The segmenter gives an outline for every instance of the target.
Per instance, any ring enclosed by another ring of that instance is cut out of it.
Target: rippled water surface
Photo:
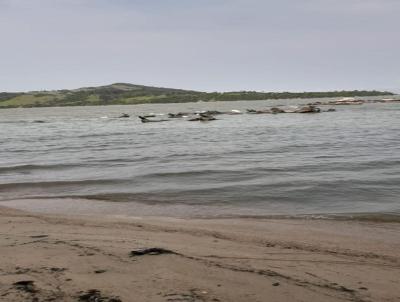
[[[217,121],[201,123],[175,119],[169,122],[141,124],[136,115],[149,112],[162,113],[208,109],[224,110],[266,107],[273,104],[295,104],[303,101],[265,101],[154,105],[15,109],[0,110],[0,203],[8,200],[37,197],[77,197],[114,202],[112,208],[122,207],[127,210],[130,204],[140,203],[155,206],[159,209],[183,205],[190,210],[202,207],[216,214],[220,208],[227,213],[279,214],[377,212],[400,212],[400,104],[367,104],[360,106],[337,106],[337,112],[314,114],[242,115],[221,115]],[[125,119],[114,118],[123,112],[131,114],[131,118]],[[41,119],[45,123],[33,123]]]

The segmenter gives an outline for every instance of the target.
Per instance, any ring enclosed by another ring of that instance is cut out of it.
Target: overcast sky
[[[211,91],[243,90],[286,91],[312,91],[350,89],[387,89],[400,91],[400,0],[0,0],[0,91],[14,91],[71,88],[120,82]]]

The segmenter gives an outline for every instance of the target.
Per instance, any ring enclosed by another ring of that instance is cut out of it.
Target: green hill
[[[258,100],[277,99],[300,98],[339,97],[371,96],[392,95],[390,92],[372,91],[344,91],[322,92],[303,92],[299,93],[287,92],[279,92],[281,93],[269,92],[241,91],[237,92],[215,92],[211,93],[187,90],[154,87],[122,83],[117,83],[105,86],[93,87],[88,87],[71,90],[41,91],[23,92],[0,92],[0,108],[32,107],[73,106],[106,105],[125,104],[160,103],[177,103],[202,101],[206,102],[217,101]]]

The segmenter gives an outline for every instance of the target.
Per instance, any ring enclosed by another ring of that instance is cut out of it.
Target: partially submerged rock
[[[208,113],[199,113],[198,115],[187,120],[190,121],[211,121],[216,120],[216,118],[210,114]]]
[[[152,113],[148,113],[150,114],[142,115],[142,116],[146,118],[156,117],[156,114]]]
[[[140,119],[142,123],[157,122],[165,122],[170,120],[164,119],[159,119],[153,120],[155,119],[150,119],[147,117],[143,116],[139,116],[139,120]]]
[[[298,113],[317,113],[321,112],[321,109],[313,105],[309,105],[301,107],[294,112]]]
[[[270,114],[291,113],[316,113],[321,112],[320,108],[317,107],[313,105],[305,105],[307,106],[299,107],[292,107],[288,109],[284,109],[279,107],[273,107],[269,109],[257,110],[251,109],[247,109],[247,113],[254,114]]]
[[[177,114],[173,113],[168,113],[168,117],[171,118],[182,118],[187,116],[191,114],[188,113],[180,112],[176,113]]]
[[[272,113],[271,110],[268,109],[262,110],[246,109],[247,113],[252,114],[268,114]]]
[[[117,118],[128,118],[131,116],[129,114],[123,113]]]
[[[218,115],[223,114],[225,113],[220,111],[214,110],[208,110],[204,112],[200,112],[200,115],[207,115],[209,116],[214,115]]]
[[[272,114],[285,113],[285,110],[282,109],[277,107],[272,107],[270,110],[270,111]]]
[[[210,110],[198,112],[194,112],[190,113],[188,112],[168,113],[168,117],[171,118],[181,118],[196,115],[194,116],[210,117],[216,115],[234,115],[243,114],[240,110],[232,109],[234,110],[226,111],[226,112],[214,110]],[[191,118],[191,120],[193,119],[195,118]],[[197,119],[195,120],[199,120],[201,119]]]

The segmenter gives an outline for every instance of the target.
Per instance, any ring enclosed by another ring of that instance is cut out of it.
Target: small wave
[[[132,202],[132,201],[136,202],[153,204],[160,203],[164,203],[165,197],[161,195],[158,196],[154,194],[142,193],[106,193],[102,194],[82,195],[75,196],[82,199],[95,200],[114,202]]]
[[[336,214],[304,215],[298,215],[299,217],[303,217],[307,218],[309,217],[313,219],[322,219],[343,220],[353,220],[357,221],[376,222],[400,222],[400,213],[394,212],[388,212],[390,213],[384,212],[381,213],[377,212],[372,213],[356,213]]]
[[[153,160],[157,158],[153,156],[142,156],[137,158],[123,158],[107,159],[101,160],[96,158],[94,159],[89,159],[84,162],[79,163],[59,164],[26,164],[7,166],[0,166],[0,174],[15,173],[26,173],[43,170],[44,171],[60,171],[68,169],[87,168],[95,168],[108,166],[112,165],[114,167],[119,164],[124,166],[129,163],[144,162],[144,161]],[[28,152],[30,151],[24,150],[13,150],[13,152]]]
[[[0,124],[24,124],[29,123],[31,122],[25,121],[0,121]]]
[[[150,160],[159,159],[159,157],[157,156],[139,156],[141,157],[133,158],[112,158],[100,160],[96,159],[94,160],[90,160],[90,162],[102,164],[105,163],[122,163],[120,164],[130,163],[141,162]]]
[[[223,218],[239,218],[262,219],[278,219],[309,220],[327,220],[350,221],[375,222],[378,223],[400,223],[400,213],[394,212],[389,213],[381,212],[383,213],[376,212],[374,213],[357,213],[335,214],[330,213],[302,214],[296,214],[290,215],[280,214],[262,215],[264,214],[257,215],[229,214],[231,215],[217,216]]]
[[[236,174],[239,171],[231,170],[216,170],[208,169],[206,170],[193,170],[189,171],[169,172],[164,172],[148,173],[142,176],[145,176],[143,177],[156,178],[166,178],[183,177],[202,176],[206,176],[211,175],[214,177],[219,175],[223,176],[230,173]]]
[[[45,165],[23,164],[25,165],[6,166],[0,167],[0,174],[2,173],[15,172],[23,171],[40,170],[58,170],[62,169],[71,168],[81,167],[83,165],[81,164],[65,164]]]
[[[126,183],[131,181],[124,179],[93,179],[89,180],[84,180],[62,181],[55,181],[33,182],[24,182],[6,183],[0,184],[0,191],[8,189],[31,188],[46,188],[48,189],[54,187],[62,187],[77,186],[82,187],[86,185],[109,185]]]

